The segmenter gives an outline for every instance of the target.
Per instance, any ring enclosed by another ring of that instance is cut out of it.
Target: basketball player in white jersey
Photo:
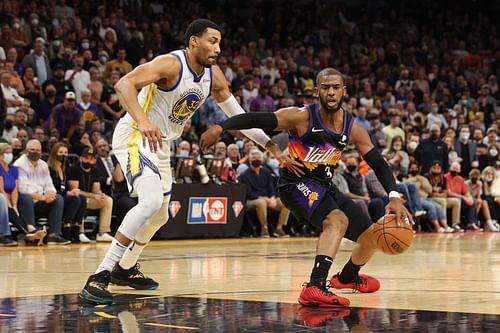
[[[131,194],[138,196],[138,204],[127,213],[115,236],[103,260],[94,274],[89,277],[80,295],[83,300],[96,303],[112,303],[113,299],[108,289],[108,283],[130,286],[135,289],[156,289],[159,284],[152,279],[145,277],[139,270],[137,260],[144,248],[159,228],[165,224],[168,218],[168,205],[170,197],[172,180],[170,164],[170,141],[180,137],[184,124],[211,94],[225,113],[230,116],[245,112],[239,105],[229,89],[223,73],[215,64],[220,50],[221,33],[217,25],[209,20],[197,19],[188,26],[186,33],[186,42],[188,48],[157,57],[150,62],[139,66],[120,80],[115,87],[121,104],[127,112],[115,129],[113,139],[113,151],[124,171]],[[300,165],[286,157],[262,130],[254,129],[242,132],[248,137],[269,150],[287,167],[300,173]]]

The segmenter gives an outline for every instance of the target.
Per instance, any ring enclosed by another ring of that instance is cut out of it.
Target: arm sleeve
[[[241,114],[246,113],[238,103],[232,94],[227,100],[217,104],[224,112],[228,117],[230,117]],[[253,129],[243,130],[242,133],[250,139],[258,143],[261,147],[265,148],[266,144],[271,140],[261,129],[257,129]]]
[[[220,124],[224,130],[240,130],[244,129],[257,128],[273,130],[277,127],[277,119],[275,114],[271,112],[261,112],[257,113],[248,113],[242,114],[229,118]]]
[[[396,183],[391,170],[389,166],[378,151],[373,147],[369,152],[364,155],[363,158],[367,163],[371,167],[375,173],[378,179],[384,188],[387,193],[389,193],[392,191],[396,191]]]

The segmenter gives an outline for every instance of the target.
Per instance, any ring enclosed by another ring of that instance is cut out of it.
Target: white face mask
[[[414,141],[411,141],[408,146],[409,146],[410,149],[414,150],[418,147],[418,143]]]
[[[179,156],[184,157],[190,156],[189,155],[189,151],[185,150],[182,150],[179,152]]]
[[[495,157],[497,156],[498,152],[496,149],[491,149],[489,152],[490,156]]]
[[[13,158],[13,154],[11,153],[4,153],[3,158],[5,161],[6,162],[9,164],[12,162]]]
[[[467,141],[470,137],[470,133],[468,132],[462,132],[460,133],[460,137],[463,141]]]
[[[267,160],[267,164],[272,170],[276,170],[275,169],[279,168],[279,161],[276,159],[269,159]]]

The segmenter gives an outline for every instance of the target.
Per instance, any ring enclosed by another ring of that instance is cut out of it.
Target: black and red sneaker
[[[320,326],[326,322],[339,319],[346,317],[350,314],[350,310],[345,308],[339,308],[331,309],[307,307],[303,306],[297,310],[300,318],[306,326],[315,327]]]
[[[375,292],[380,289],[380,284],[379,280],[375,278],[368,275],[363,274],[359,274],[357,278],[353,282],[349,283],[342,283],[339,278],[339,273],[331,278],[330,283],[331,287],[338,289],[351,289],[355,291],[358,291],[362,293],[370,293]]]
[[[346,298],[336,295],[328,290],[327,286],[322,286],[322,287],[305,283],[301,293],[298,300],[299,304],[304,306],[315,307],[347,307],[350,305],[350,301]]]

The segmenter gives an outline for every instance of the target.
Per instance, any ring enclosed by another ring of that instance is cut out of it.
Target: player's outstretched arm
[[[244,109],[239,104],[230,91],[224,75],[218,66],[212,66],[212,89],[211,93],[221,108],[228,117],[246,113]],[[241,131],[244,135],[261,146],[269,151],[274,157],[280,161],[282,167],[288,168],[299,176],[304,175],[298,163],[292,160],[281,151],[277,145],[272,142],[268,135],[263,132],[262,129],[250,127]]]
[[[144,147],[147,140],[152,151],[156,152],[158,144],[162,148],[162,140],[164,136],[158,128],[149,121],[144,111],[137,100],[138,90],[150,84],[158,81],[162,79],[166,79],[168,83],[175,83],[180,71],[180,64],[176,57],[171,55],[163,55],[156,58],[149,62],[139,66],[119,80],[115,85],[115,89],[119,97],[120,103],[124,108],[132,117],[136,121],[138,129],[141,133]]]
[[[396,183],[391,169],[378,150],[374,146],[365,128],[362,127],[359,123],[355,122],[353,125],[351,135],[351,140],[356,146],[362,157],[373,170],[378,179],[386,191],[389,195],[390,200],[385,209],[386,213],[393,212],[396,214],[397,222],[398,224],[400,217],[407,218],[413,224],[412,216],[404,206],[399,194],[396,190]]]

